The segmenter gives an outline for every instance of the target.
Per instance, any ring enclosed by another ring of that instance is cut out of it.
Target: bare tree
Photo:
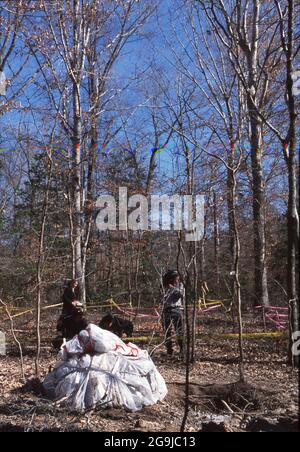
[[[50,188],[51,188],[53,173],[53,140],[55,129],[55,124],[51,135],[49,145],[47,148],[47,159],[48,175],[44,197],[42,216],[39,234],[39,247],[36,273],[37,281],[37,290],[36,313],[36,327],[37,347],[35,363],[35,369],[36,377],[40,378],[40,365],[41,343],[41,311],[43,288],[43,273],[46,261],[45,252],[44,248],[46,227],[48,216]]]
[[[30,1],[16,0],[14,1],[5,1],[1,2],[0,11],[1,32],[0,35],[0,73],[1,77],[0,102],[0,116],[7,112],[14,104],[18,98],[34,80],[36,75],[36,71],[28,77],[26,77],[20,82],[22,73],[27,66],[29,59],[28,53],[23,56],[22,51],[24,44],[22,41],[22,30],[24,26],[24,18],[25,14],[32,6]],[[10,65],[13,58],[17,61],[17,65]],[[5,73],[7,68],[9,72]],[[17,80],[20,83],[16,84]]]
[[[274,48],[278,48],[276,41],[276,22],[273,17],[268,4],[263,4],[260,0],[244,1],[238,0],[226,5],[222,0],[205,2],[201,1],[197,2],[199,7],[202,7],[212,29],[217,35],[227,52],[234,69],[246,94],[246,102],[250,125],[251,161],[252,167],[253,207],[254,247],[255,267],[255,286],[256,304],[267,306],[269,303],[267,277],[266,253],[265,216],[265,199],[264,190],[265,182],[263,172],[262,154],[263,142],[263,121],[258,109],[265,109],[268,99],[268,92],[270,84],[270,74],[278,63],[276,54],[274,58]],[[268,21],[262,20],[265,16],[269,17]]]
[[[294,63],[296,58],[299,53],[299,45],[296,49],[296,44],[297,40],[295,35],[296,31],[295,21],[296,3],[294,0],[289,0],[282,2],[278,0],[274,0],[277,8],[280,26],[281,43],[285,58],[286,66],[286,100],[289,118],[288,125],[288,130],[284,138],[277,130],[277,134],[281,141],[288,172],[289,197],[288,204],[287,222],[288,242],[287,283],[287,290],[290,312],[290,336],[289,359],[290,363],[299,366],[299,357],[293,356],[292,351],[292,339],[294,332],[299,330],[299,305],[297,290],[297,270],[296,263],[299,244],[299,218],[297,200],[297,137],[296,128],[298,113],[297,114],[294,86]],[[300,8],[298,3],[298,13]]]
[[[104,3],[74,0],[73,2],[42,2],[45,19],[41,32],[51,40],[51,49],[45,47],[44,41],[36,43],[29,39],[28,44],[43,74],[48,89],[52,94],[52,102],[56,112],[60,115],[61,123],[72,145],[70,176],[70,208],[72,232],[71,240],[73,253],[74,274],[80,285],[82,302],[86,303],[85,275],[86,269],[86,254],[90,236],[92,219],[92,208],[93,176],[96,159],[99,121],[109,102],[116,97],[120,90],[110,85],[112,69],[123,48],[132,35],[140,30],[143,24],[153,12],[155,5],[142,6],[131,0],[125,3],[121,1],[113,2],[108,0]],[[58,95],[53,95],[52,83],[56,84]],[[56,69],[58,60],[62,63],[63,70]],[[90,142],[88,152],[84,151],[88,138]],[[86,103],[85,90],[88,90],[88,103]],[[106,145],[108,137],[104,137]]]

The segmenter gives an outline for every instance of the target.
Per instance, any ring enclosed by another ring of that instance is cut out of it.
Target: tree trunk
[[[269,301],[267,279],[266,256],[265,214],[265,206],[264,183],[262,160],[262,121],[257,110],[259,81],[258,83],[259,61],[259,50],[258,46],[261,9],[261,0],[253,0],[252,36],[247,48],[246,53],[248,67],[247,106],[250,119],[251,131],[250,141],[251,145],[252,180],[253,198],[253,218],[254,240],[254,264],[255,268],[254,272],[255,282],[255,305],[269,306]]]
[[[227,177],[227,214],[229,230],[229,250],[231,258],[231,270],[233,271],[235,251],[234,227],[233,213],[235,200],[233,198],[234,181],[232,177],[232,172],[230,168],[233,168],[234,162],[234,153],[235,145],[232,141],[228,160]]]
[[[81,119],[79,85],[73,84],[73,108],[74,120],[73,151],[73,186],[74,208],[74,241],[75,263],[75,277],[79,284],[80,298],[85,305],[84,293],[85,295],[84,285],[84,281],[82,265],[82,242],[81,238],[82,234],[82,190],[81,167],[82,166],[81,159]]]
[[[262,163],[262,127],[261,120],[256,117],[256,114],[253,110],[252,102],[250,99],[249,104],[249,110],[251,112],[251,156],[252,170],[253,208],[253,218],[254,240],[254,260],[255,270],[254,274],[255,278],[255,305],[269,306],[269,301],[267,279],[266,256],[265,212],[264,181]]]
[[[190,402],[190,377],[191,355],[191,345],[189,313],[189,306],[191,299],[191,283],[189,274],[187,272],[186,277],[185,288],[186,292],[185,303],[185,354],[185,402],[184,413],[181,425],[180,432],[184,432],[185,430],[189,412]]]
[[[220,256],[220,245],[219,224],[219,217],[217,201],[217,196],[214,190],[213,194],[214,216],[214,246],[215,268],[216,278],[217,294],[218,298],[220,295],[220,270],[219,266]]]
[[[234,237],[235,242],[234,247],[235,251],[234,260],[234,300],[238,315],[239,341],[239,365],[240,381],[245,383],[244,362],[244,355],[243,332],[242,307],[241,290],[240,280],[239,276],[240,256],[241,247],[240,244],[239,232],[236,215],[236,206],[234,201],[232,214]],[[233,170],[231,171],[232,175],[232,198],[235,199],[236,195],[236,175]]]
[[[39,241],[39,249],[37,267],[36,271],[37,279],[37,288],[36,311],[36,346],[35,369],[35,374],[38,379],[40,376],[40,365],[41,343],[41,333],[40,329],[41,323],[41,313],[42,291],[42,278],[43,268],[45,264],[44,259],[44,252],[45,232],[47,219],[48,215],[49,201],[49,195],[51,186],[52,178],[53,163],[52,159],[52,155],[50,155],[49,174],[46,189],[43,207],[43,214],[40,228]]]
[[[288,104],[290,119],[290,129],[289,133],[290,145],[287,158],[288,172],[289,197],[288,204],[288,251],[287,274],[287,290],[289,302],[290,318],[290,331],[289,362],[294,366],[299,367],[299,356],[293,356],[292,352],[293,338],[293,333],[299,330],[299,306],[298,306],[296,269],[299,232],[299,220],[297,206],[297,162],[296,129],[296,121],[297,117],[292,77],[293,73],[294,41],[294,20],[295,12],[294,0],[289,0],[288,5],[288,41],[287,64],[287,82]]]

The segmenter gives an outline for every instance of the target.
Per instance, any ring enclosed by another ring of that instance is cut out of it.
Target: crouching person
[[[73,313],[68,316],[60,316],[60,317],[57,323],[57,332],[60,333],[52,342],[53,347],[58,350],[60,349],[64,341],[64,339],[68,341],[85,329],[86,329],[90,322],[86,319],[84,315],[84,311],[80,308],[75,308]]]
[[[85,318],[83,309],[79,308],[75,308],[71,316],[63,318],[62,321],[62,327],[61,332],[63,337],[68,340],[72,339],[72,338],[78,334],[87,327],[89,323],[86,318]]]
[[[99,327],[106,330],[110,331],[119,337],[123,338],[125,334],[129,338],[133,336],[134,326],[132,322],[131,321],[118,316],[111,313],[109,313],[103,317],[99,324]]]
[[[164,295],[162,302],[162,315],[161,315],[165,338],[165,343],[169,357],[173,355],[173,344],[172,337],[175,333],[178,345],[180,349],[180,354],[183,355],[184,348],[183,345],[184,323],[183,325],[184,297],[185,293],[183,284],[181,283],[179,273],[174,270],[170,270],[163,276]]]

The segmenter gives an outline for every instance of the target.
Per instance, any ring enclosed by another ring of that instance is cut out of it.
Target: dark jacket
[[[68,287],[64,290],[63,297],[63,312],[66,313],[72,313],[73,311],[73,307],[72,302],[79,300],[79,289],[78,287],[73,290],[72,288]]]

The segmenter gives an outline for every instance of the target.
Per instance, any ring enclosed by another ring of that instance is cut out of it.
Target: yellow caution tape
[[[125,306],[132,307],[131,302],[117,303],[112,299],[108,299],[102,304],[91,305],[87,305],[87,310],[92,309],[115,306],[117,309],[121,306]],[[230,301],[232,300],[208,300],[204,301],[200,298],[198,302],[199,306],[211,306],[217,304],[221,304],[221,305],[225,302]],[[21,311],[20,316],[26,313],[35,311],[37,309],[34,307],[29,309],[25,311],[22,311],[25,308],[12,306],[6,306],[9,311],[9,312],[16,311]],[[52,309],[57,307],[61,307],[63,305],[62,303],[58,303],[58,304],[47,306],[42,307],[41,310],[45,310]],[[0,307],[0,311],[7,309],[4,307]]]
[[[243,333],[243,338],[254,338],[252,339],[259,338],[270,338],[283,337],[287,335],[287,333],[285,332],[272,332],[266,333],[268,332],[261,333],[257,332],[259,333]],[[225,334],[217,335],[213,336],[213,338],[228,339],[235,339],[239,337],[239,334],[235,333],[236,334],[232,334],[228,333],[230,334]]]
[[[252,339],[261,338],[275,338],[286,337],[288,333],[282,332],[274,332],[272,333],[247,333],[243,334],[243,338],[254,338]],[[201,334],[196,336],[198,340],[199,339],[213,340],[218,339],[222,340],[223,339],[237,339],[239,336],[239,334],[230,334],[208,335],[203,335]],[[155,341],[159,341],[163,342],[164,338],[160,336],[161,337],[155,336],[143,336],[141,337],[126,338],[122,340],[133,342],[146,342],[150,340]]]
[[[111,305],[115,306],[118,310],[119,306],[113,299],[112,299],[110,299]]]
[[[28,313],[32,313],[37,310],[35,309],[37,308],[31,308],[27,310],[23,311],[21,310],[25,308],[15,307],[9,307],[8,305],[7,309],[9,312],[18,311],[22,311],[18,313],[11,316],[11,318],[16,318],[24,315]],[[112,303],[107,303],[105,304],[99,305],[87,306],[86,310],[106,307],[112,307]],[[61,307],[64,305],[61,303],[55,305],[47,306],[41,308],[42,311],[51,309],[59,307]],[[117,306],[130,306],[130,303],[126,302],[127,303],[121,303],[118,305],[114,302],[113,304]],[[1,307],[0,309],[4,310],[7,308]]]
[[[220,300],[205,300],[205,303],[202,298],[201,300],[200,298],[201,303],[208,305],[217,304],[223,304],[225,302],[230,301],[232,301],[228,299]]]
[[[243,334],[243,338],[254,339],[272,338],[276,338],[287,337],[287,333],[283,332],[275,332],[271,333],[247,333]],[[147,342],[160,343],[164,344],[164,337],[160,336],[140,336],[142,337],[124,338],[123,337],[123,341],[130,342]],[[239,335],[237,334],[230,334],[208,335],[203,335],[201,334],[196,336],[197,339],[208,340],[213,340],[234,339],[238,339]],[[42,338],[42,343],[48,343],[54,339],[52,338]],[[28,344],[36,343],[34,339],[30,341],[27,341],[27,345]],[[12,342],[8,342],[8,344],[12,344]],[[22,344],[25,346],[26,348],[26,344]]]
[[[94,309],[104,307],[111,307],[112,305],[112,303],[106,303],[108,304],[98,305],[91,305],[93,306],[88,305],[86,309],[88,310],[90,309]],[[124,303],[120,303],[116,306],[126,306],[130,307],[130,303],[128,302]]]

